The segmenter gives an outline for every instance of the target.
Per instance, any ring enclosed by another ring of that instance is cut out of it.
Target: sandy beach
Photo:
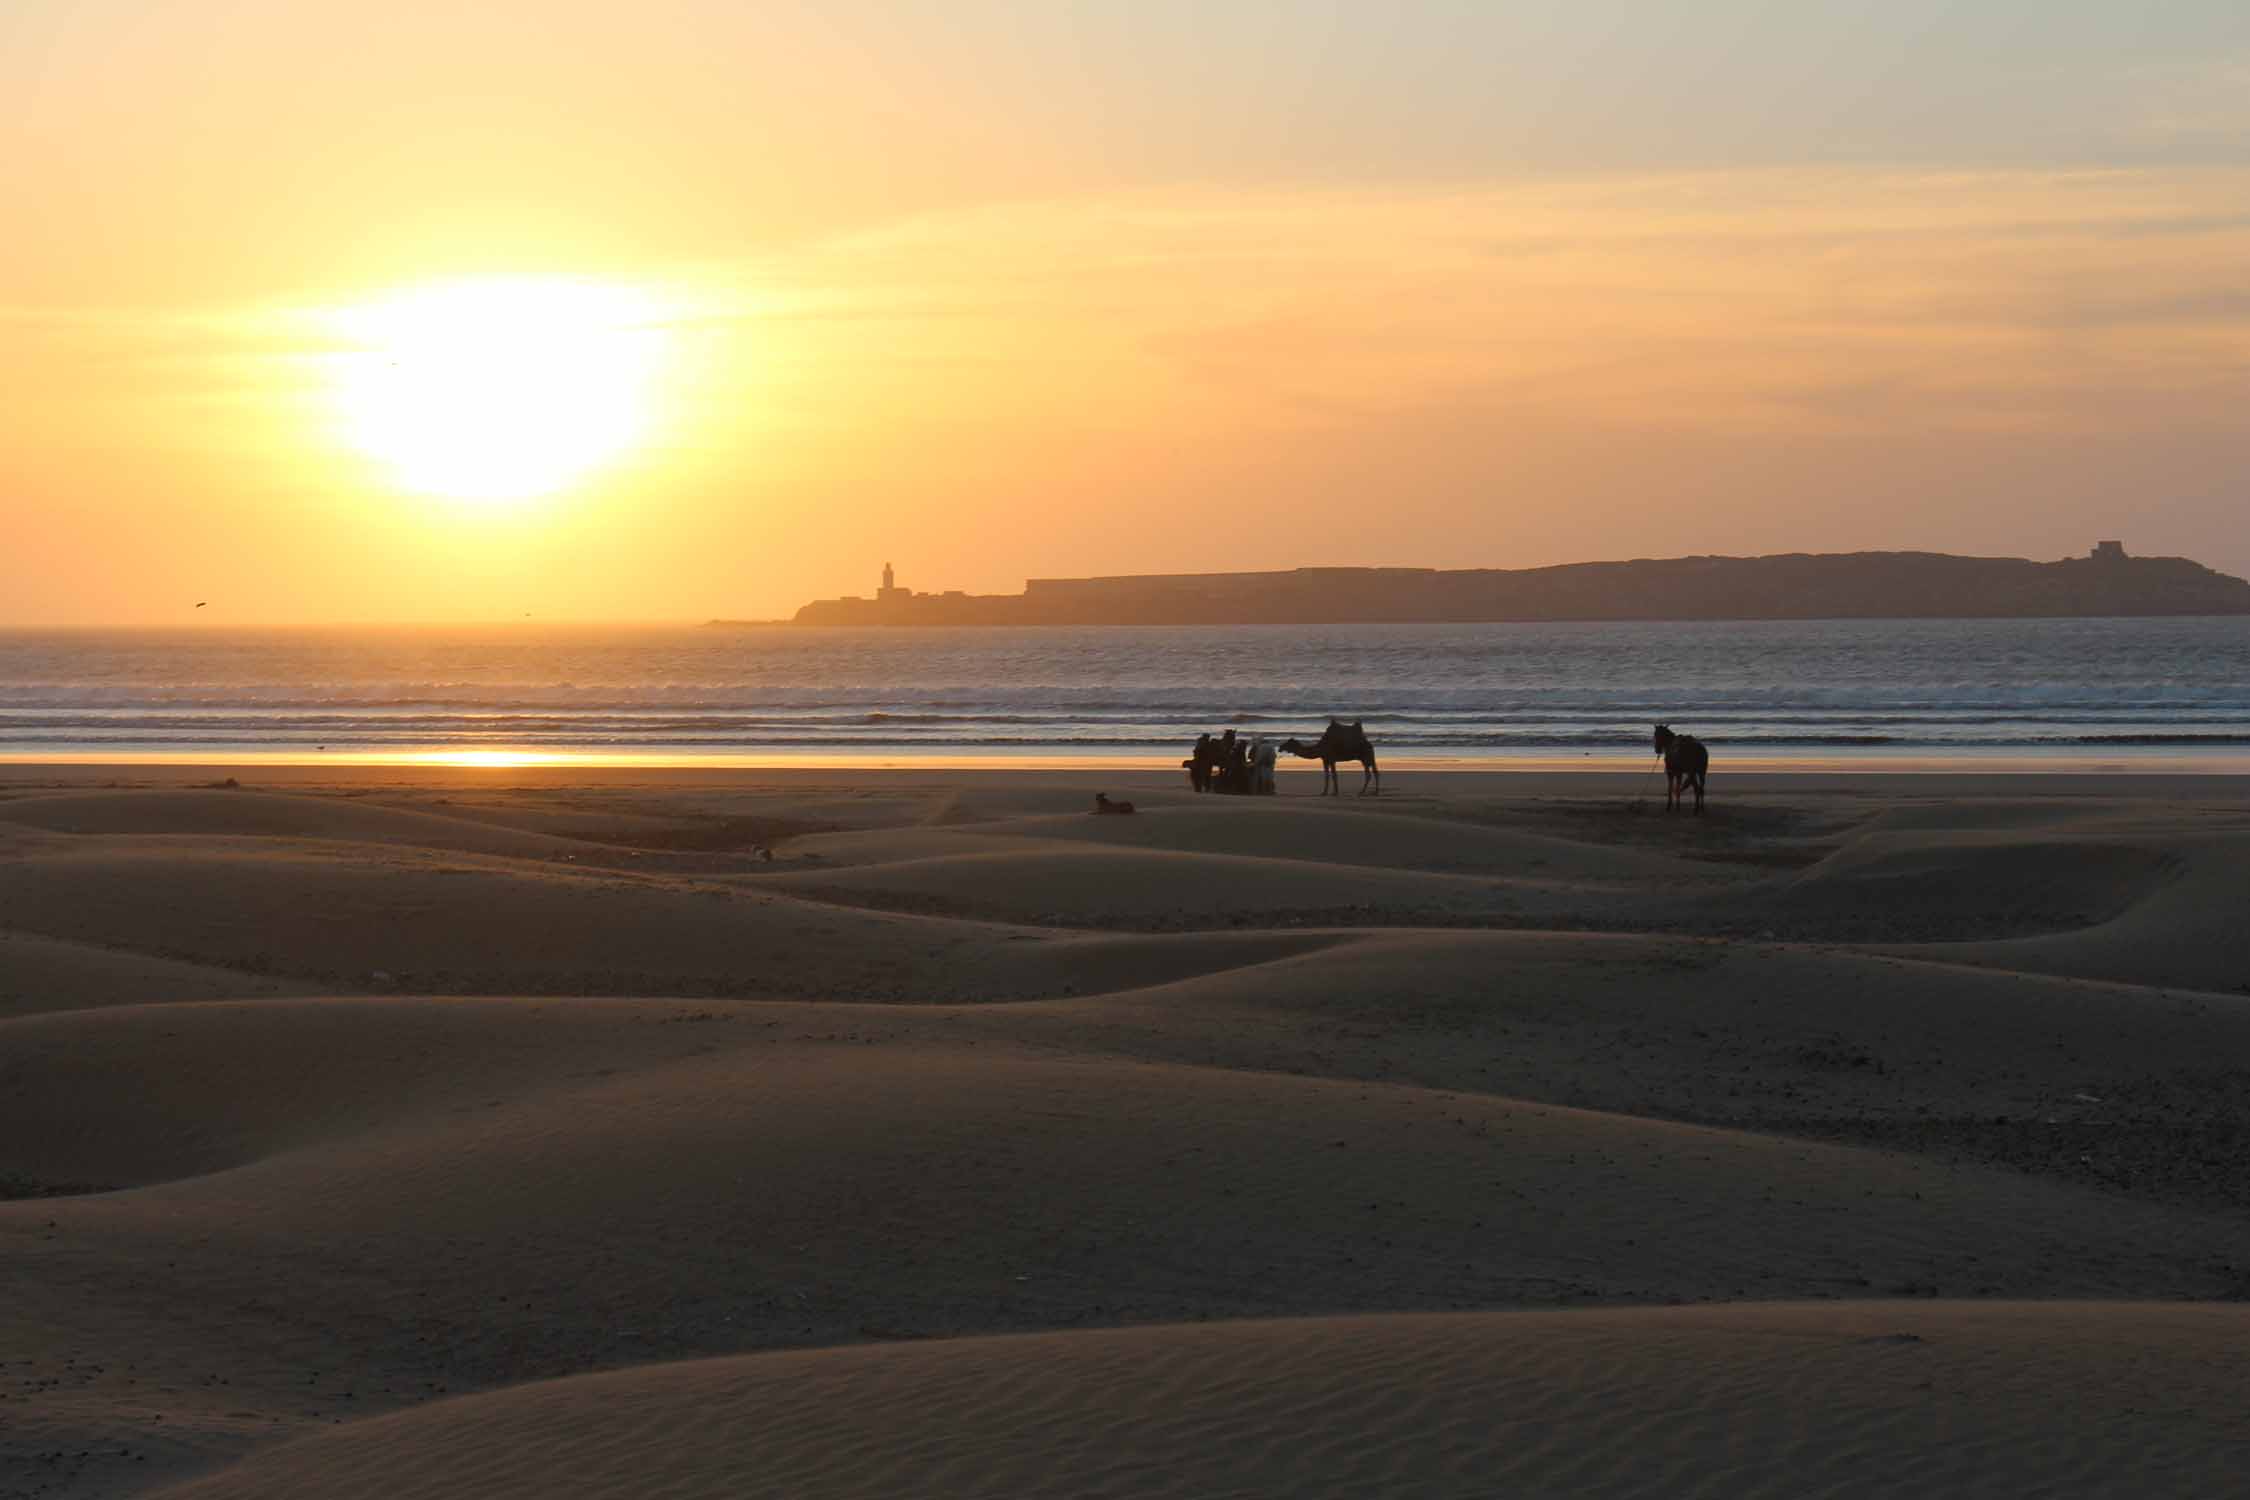
[[[2239,1486],[2250,1452],[2250,782],[2237,776],[1715,774],[1706,816],[1671,815],[1643,776],[1392,771],[1382,798],[1317,798],[1318,771],[1291,769],[1277,798],[1202,797],[1157,772],[6,765],[0,788],[0,1496],[427,1497],[2224,1495]],[[1095,790],[1136,802],[1134,817],[1089,816]]]

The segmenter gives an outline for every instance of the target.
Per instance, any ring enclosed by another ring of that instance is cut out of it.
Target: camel
[[[1308,746],[1293,738],[1282,742],[1280,752],[1322,761],[1324,777],[1322,795],[1341,795],[1336,766],[1340,761],[1356,761],[1363,766],[1363,783],[1359,795],[1380,794],[1380,776],[1374,748],[1364,732],[1362,720],[1347,725],[1333,718],[1319,738]]]
[[[1112,801],[1101,793],[1095,793],[1093,812],[1097,815],[1130,815],[1136,812],[1134,804],[1129,801]]]
[[[1703,809],[1709,757],[1707,748],[1693,736],[1677,734],[1667,725],[1659,723],[1655,727],[1653,742],[1655,752],[1662,756],[1667,782],[1667,812],[1680,806],[1684,790],[1692,785],[1694,795],[1694,812],[1700,814]]]

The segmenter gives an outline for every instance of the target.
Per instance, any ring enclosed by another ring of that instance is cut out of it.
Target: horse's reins
[[[1652,777],[1662,762],[1662,752],[1656,752],[1648,777]],[[1645,801],[1649,794],[1650,782],[1649,778],[1644,778],[1643,790],[1639,795],[1639,800]]]

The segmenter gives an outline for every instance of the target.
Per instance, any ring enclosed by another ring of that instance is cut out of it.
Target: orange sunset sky
[[[2107,537],[2250,574],[2250,7],[2228,3],[1480,3],[635,3],[329,4],[311,0],[17,0],[0,11],[0,526],[0,624],[221,621],[697,618],[784,614],[809,597],[870,590],[885,559],[914,587],[1013,591],[1026,576],[1365,563],[1495,567],[1679,553],[1915,548],[2053,558]]]

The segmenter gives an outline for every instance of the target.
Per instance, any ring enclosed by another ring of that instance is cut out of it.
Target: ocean
[[[713,763],[1106,758],[1169,765],[1203,729],[1309,737],[1331,716],[1363,720],[1387,762],[1560,764],[1638,769],[1656,719],[1706,739],[1720,764],[1902,765],[1932,762],[2225,770],[2250,769],[2250,618],[959,629],[643,627],[473,627],[0,631],[0,755],[17,761],[138,759],[565,760]]]

